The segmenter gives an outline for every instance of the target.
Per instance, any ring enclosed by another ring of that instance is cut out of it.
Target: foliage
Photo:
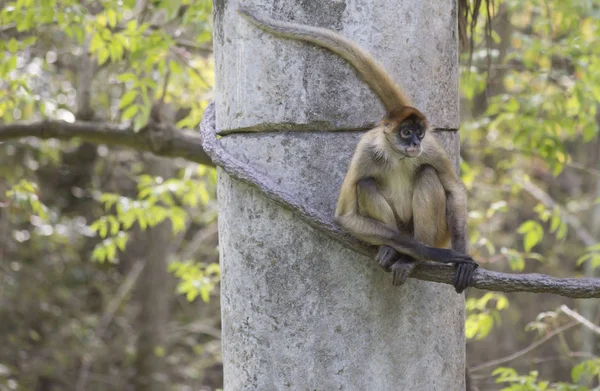
[[[510,26],[492,33],[492,46],[488,48],[484,39],[484,21],[475,30],[475,48],[473,65],[461,73],[461,94],[473,104],[482,100],[486,103],[476,116],[462,124],[463,178],[471,194],[470,222],[472,229],[471,240],[478,255],[505,261],[512,270],[522,271],[530,259],[544,263],[553,262],[563,255],[574,268],[587,261],[598,267],[598,250],[595,246],[577,252],[562,250],[559,245],[569,239],[569,225],[565,219],[566,215],[576,216],[591,206],[597,196],[583,193],[579,199],[568,199],[561,195],[553,207],[548,207],[539,199],[532,205],[525,200],[540,196],[524,190],[524,184],[575,175],[564,168],[585,166],[587,162],[579,163],[574,160],[575,145],[595,142],[598,136],[597,103],[600,93],[600,64],[597,60],[600,46],[600,19],[594,16],[599,12],[594,2],[542,1],[503,0],[495,3],[490,13],[496,18],[510,17]],[[517,236],[503,238],[504,245],[498,245],[490,236],[500,222],[509,220],[505,213],[514,213],[514,206],[522,209],[524,218],[514,230],[523,237],[522,251],[518,251]],[[547,186],[538,184],[546,192]]]
[[[498,0],[490,6],[492,32],[489,41],[485,35],[486,21],[481,19],[474,30],[474,50],[472,64],[468,60],[468,53],[463,54],[463,63],[470,66],[461,70],[460,83],[462,102],[470,113],[461,123],[462,177],[469,192],[469,228],[473,255],[489,269],[542,272],[558,276],[593,276],[600,265],[600,248],[597,243],[590,246],[590,240],[598,240],[598,210],[592,210],[599,195],[600,170],[598,102],[600,98],[600,5],[597,1],[545,0]],[[547,309],[559,306],[562,302],[554,297],[504,296],[511,309],[500,312],[488,295],[472,292],[467,300],[466,331],[470,347],[469,361],[474,364],[482,351],[494,351],[494,357],[510,356],[517,348],[503,348],[499,342],[509,334],[513,341],[522,341],[524,337],[519,329],[534,330],[543,337],[557,328],[558,313]],[[592,380],[598,359],[567,358],[574,350],[595,353],[592,347],[583,345],[582,332],[578,330],[546,343],[527,356],[561,356],[562,362],[514,359],[513,368],[499,368],[494,373],[505,390],[597,390]],[[535,321],[525,324],[523,311],[541,311]],[[486,389],[496,389],[488,384]]]
[[[577,261],[577,265],[581,265],[582,263],[587,262],[591,263],[592,268],[596,268],[600,267],[600,243],[592,246],[587,247],[587,253],[583,254]]]
[[[506,295],[491,292],[487,292],[481,298],[468,298],[466,302],[466,308],[468,315],[466,319],[465,330],[466,338],[479,340],[485,338],[491,330],[495,322],[500,324],[501,320],[500,311],[508,307],[509,303],[505,296]]]
[[[588,381],[588,385],[582,384],[572,384],[564,382],[560,382],[552,383],[548,381],[538,380],[539,371],[531,371],[526,375],[519,375],[517,371],[512,368],[504,367],[499,367],[492,372],[493,376],[497,376],[496,383],[507,383],[510,385],[501,389],[501,391],[599,391],[600,387],[594,387],[592,381]],[[573,367],[572,372],[572,383],[578,383],[584,378],[591,379],[598,378],[600,371],[600,359],[587,360]]]
[[[207,179],[213,188],[216,180],[214,170],[208,172],[206,168],[200,166],[197,171],[202,174],[199,178],[172,178],[164,180],[160,177],[153,177],[149,175],[143,175],[138,178],[138,193],[137,198],[133,199],[112,193],[102,193],[99,199],[104,205],[106,211],[114,210],[114,214],[104,214],[89,227],[105,240],[97,244],[92,254],[92,259],[101,262],[107,261],[116,262],[117,250],[124,251],[128,237],[127,232],[136,222],[143,231],[148,227],[154,227],[167,219],[170,220],[174,234],[180,233],[186,229],[188,216],[184,207],[197,208],[200,204],[207,205],[210,199],[207,189]],[[199,181],[202,177],[205,181]]]
[[[204,302],[208,302],[211,293],[213,292],[220,281],[220,269],[218,264],[212,263],[207,265],[188,261],[189,262],[174,262],[170,265],[169,270],[182,279],[177,288],[178,293],[185,294],[188,300],[193,301],[199,294]]]
[[[5,193],[8,205],[8,206],[14,213],[18,211],[23,211],[28,214],[34,214],[45,220],[48,219],[48,209],[39,199],[39,190],[37,184],[24,179],[22,179]]]
[[[66,141],[27,139],[1,143],[0,148],[0,259],[0,389],[75,389],[83,356],[93,358],[93,372],[101,375],[89,378],[87,389],[129,389],[135,379],[135,361],[141,359],[139,308],[145,304],[143,298],[134,293],[117,300],[131,266],[130,246],[145,249],[138,233],[168,221],[173,234],[168,239],[182,243],[173,250],[186,247],[197,232],[215,222],[215,170],[179,161],[163,162],[160,170],[153,169],[144,156],[130,151],[88,145],[78,140]],[[105,0],[89,2],[70,0],[13,0],[0,3],[0,119],[4,123],[20,120],[61,119],[71,122],[79,119],[108,122],[139,129],[148,121],[151,105],[161,102],[162,120],[183,128],[197,128],[213,84],[212,47],[212,2],[207,0],[154,0],[150,2]],[[214,237],[185,255],[185,262],[174,262],[169,269],[179,282],[166,285],[165,297],[181,293],[192,302],[198,295],[204,300],[193,303],[184,300],[172,309],[166,334],[173,337],[167,345],[149,351],[165,358],[166,373],[173,389],[197,388],[199,384],[216,389],[220,384],[220,342],[215,332],[210,336],[194,330],[201,323],[205,330],[219,326],[218,301],[205,302],[218,291],[218,267]],[[97,333],[104,326],[106,339]],[[115,313],[106,317],[113,304]]]

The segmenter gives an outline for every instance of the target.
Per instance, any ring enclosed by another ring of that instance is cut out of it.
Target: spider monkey
[[[313,43],[334,52],[352,65],[360,76],[377,95],[386,109],[386,115],[375,127],[364,134],[358,143],[340,191],[334,219],[338,225],[356,237],[379,247],[376,259],[384,270],[392,272],[394,286],[403,284],[418,262],[429,260],[442,263],[453,263],[457,266],[453,281],[456,292],[460,293],[469,285],[477,264],[467,253],[466,217],[467,219],[466,192],[445,151],[428,131],[430,126],[424,114],[412,106],[409,98],[380,65],[368,54],[351,41],[328,29],[275,20],[262,16],[257,16],[242,8],[238,12],[254,25],[277,36]]]

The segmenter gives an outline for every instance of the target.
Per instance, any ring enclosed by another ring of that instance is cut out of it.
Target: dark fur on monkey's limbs
[[[220,167],[229,175],[238,180],[256,187],[267,197],[283,207],[292,211],[296,216],[314,229],[318,230],[345,246],[354,250],[359,253],[374,258],[377,252],[377,247],[367,245],[355,239],[341,230],[338,226],[333,223],[331,216],[327,216],[305,206],[291,195],[248,165],[241,162],[224,150],[216,136],[215,113],[214,104],[212,101],[205,111],[201,126],[201,133],[203,148],[215,164]],[[479,267],[474,273],[470,286],[479,289],[504,292],[518,292],[551,293],[574,298],[600,298],[600,279],[592,278],[558,278],[540,274],[515,274],[495,272]],[[453,280],[456,268],[452,266],[436,263],[420,262],[410,274],[410,278],[453,285]]]

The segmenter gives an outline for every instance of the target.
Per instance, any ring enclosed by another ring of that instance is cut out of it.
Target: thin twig
[[[180,252],[180,259],[186,260],[194,256],[194,255],[198,250],[201,247],[211,238],[217,233],[217,223],[212,223],[204,227],[196,232],[196,233],[184,248]]]
[[[600,335],[600,327],[596,325],[586,318],[581,315],[577,312],[571,309],[565,305],[561,305],[560,310],[570,317],[579,322],[586,327],[591,330],[595,333]]]
[[[345,246],[361,254],[373,257],[376,251],[375,246],[370,246],[352,237],[344,232],[333,222],[332,217],[308,207],[274,183],[270,178],[266,177],[250,166],[243,163],[225,151],[216,135],[216,123],[214,102],[210,102],[205,111],[201,125],[201,136],[205,152],[209,155],[213,162],[225,171],[230,176],[242,182],[255,186],[266,196],[274,202],[291,211],[300,219],[312,227]],[[594,278],[556,278],[541,274],[513,274],[490,271],[480,267],[475,272],[470,286],[481,289],[506,292],[521,291],[519,292],[552,293],[569,297],[585,298],[600,297],[600,279]],[[419,265],[409,277],[423,280],[451,284],[455,268],[449,265],[437,264],[427,262]]]
[[[508,356],[483,363],[470,368],[471,372],[473,372],[492,367],[496,367],[502,364],[509,362],[518,358],[530,352],[551,339],[556,336],[573,327],[580,324],[578,321],[574,321],[558,328],[553,331],[537,341],[536,341],[527,347]]]
[[[545,192],[533,183],[523,180],[519,180],[524,190],[549,209],[558,208],[563,218],[574,230],[578,238],[588,247],[595,246],[598,242],[594,237],[581,223],[576,217],[566,211],[565,208],[560,205],[555,201]]]

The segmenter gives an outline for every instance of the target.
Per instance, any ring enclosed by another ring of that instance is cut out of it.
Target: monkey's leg
[[[451,231],[464,230],[465,232],[458,235],[466,235],[466,227],[458,227],[456,216],[462,214],[466,214],[466,209],[462,211],[454,211],[452,203],[447,200],[445,191],[434,168],[428,166],[423,168],[417,176],[413,196],[413,215],[415,238],[427,245],[443,247],[447,244]],[[469,263],[459,263],[453,279],[453,284],[457,293],[462,292],[469,284],[477,264],[474,262]],[[453,244],[458,243],[462,246],[463,241],[455,242],[453,239]]]
[[[415,182],[415,187],[413,192],[412,209],[414,232],[414,238],[418,241],[430,246],[443,246],[444,237],[447,237],[446,220],[446,201],[445,192],[438,178],[435,170],[431,167],[425,167],[416,175]],[[404,256],[399,259],[392,267],[394,285],[402,285],[415,267],[416,263],[413,258]]]
[[[365,179],[356,184],[357,194],[361,193],[363,197],[360,201],[363,205],[365,212],[354,210],[335,218],[336,223],[358,238],[375,245],[386,245],[392,247],[398,252],[420,260],[429,260],[442,263],[470,263],[475,262],[467,255],[461,254],[451,249],[431,247],[416,240],[411,236],[399,231],[395,224],[395,220],[391,209],[376,187],[376,182],[372,179]],[[387,205],[388,214],[384,216],[378,216],[383,220],[377,220],[370,214],[365,216],[361,213],[373,213],[379,209],[384,210],[383,205]],[[393,225],[384,223],[383,221],[394,221]]]
[[[395,227],[396,223],[393,211],[391,207],[377,189],[377,185],[374,179],[370,178],[360,180],[357,184],[357,201],[359,214],[365,216],[369,216],[379,221],[383,222],[386,226]],[[390,246],[382,245],[379,249],[378,253],[375,258],[384,270],[389,271],[391,267],[399,258],[399,253]]]

